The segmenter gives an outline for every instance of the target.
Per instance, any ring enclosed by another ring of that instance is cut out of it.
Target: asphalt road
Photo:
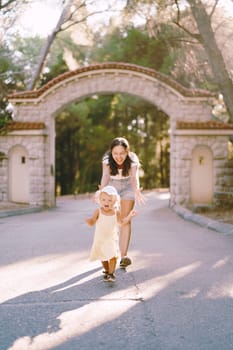
[[[233,350],[233,235],[215,231],[183,219],[168,207],[168,195],[164,193],[148,192],[146,206],[138,208],[139,213],[133,222],[133,232],[129,255],[134,262],[125,272],[117,268],[115,284],[103,282],[100,263],[88,260],[94,229],[87,226],[84,221],[95,209],[95,205],[90,198],[64,199],[59,200],[56,208],[41,212],[0,218],[0,350],[46,350],[50,349],[69,350],[120,350]]]

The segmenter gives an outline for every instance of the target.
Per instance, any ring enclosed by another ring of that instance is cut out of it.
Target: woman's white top
[[[132,162],[131,163],[131,167],[135,167],[135,166],[139,167],[139,160],[137,156],[134,152],[130,152],[129,155],[130,158]],[[122,169],[118,169],[118,174],[109,176],[112,179],[117,179],[115,180],[126,179],[130,177],[131,176],[122,176]],[[109,156],[107,155],[106,154],[103,158],[103,164],[109,165]]]

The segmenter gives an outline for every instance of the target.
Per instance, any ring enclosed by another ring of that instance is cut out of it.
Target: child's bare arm
[[[121,218],[120,213],[118,213],[118,222],[120,225],[124,225],[131,221],[131,219],[137,215],[139,213],[135,210],[131,210],[127,217]]]
[[[87,225],[91,226],[95,225],[96,222],[98,218],[99,212],[99,211],[100,210],[96,209],[92,216],[93,217],[90,217],[85,220],[87,224]]]

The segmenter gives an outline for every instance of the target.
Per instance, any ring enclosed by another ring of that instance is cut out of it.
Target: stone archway
[[[176,168],[176,163],[181,151],[176,146],[177,135],[175,136],[176,125],[177,121],[193,121],[198,122],[211,120],[211,112],[214,95],[206,91],[198,90],[188,90],[166,76],[151,69],[130,64],[122,63],[104,63],[84,67],[64,74],[54,79],[38,90],[12,94],[9,98],[14,110],[14,123],[29,124],[38,123],[42,125],[41,129],[45,129],[44,137],[39,136],[41,145],[40,152],[34,156],[28,146],[29,158],[35,159],[40,171],[33,177],[35,172],[31,171],[30,184],[30,203],[34,205],[45,205],[50,207],[55,205],[54,177],[55,157],[55,115],[67,105],[73,102],[95,94],[124,93],[134,95],[146,100],[155,105],[169,116],[171,128],[171,199],[171,203],[181,203],[187,201],[187,194],[180,196],[176,188],[178,174]]]

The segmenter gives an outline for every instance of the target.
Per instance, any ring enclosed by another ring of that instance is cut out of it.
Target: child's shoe
[[[103,279],[105,281],[107,281],[108,275],[108,271],[107,270],[103,270],[102,273],[104,274]]]
[[[115,282],[116,278],[114,274],[109,274],[104,276],[104,281],[109,282]]]

